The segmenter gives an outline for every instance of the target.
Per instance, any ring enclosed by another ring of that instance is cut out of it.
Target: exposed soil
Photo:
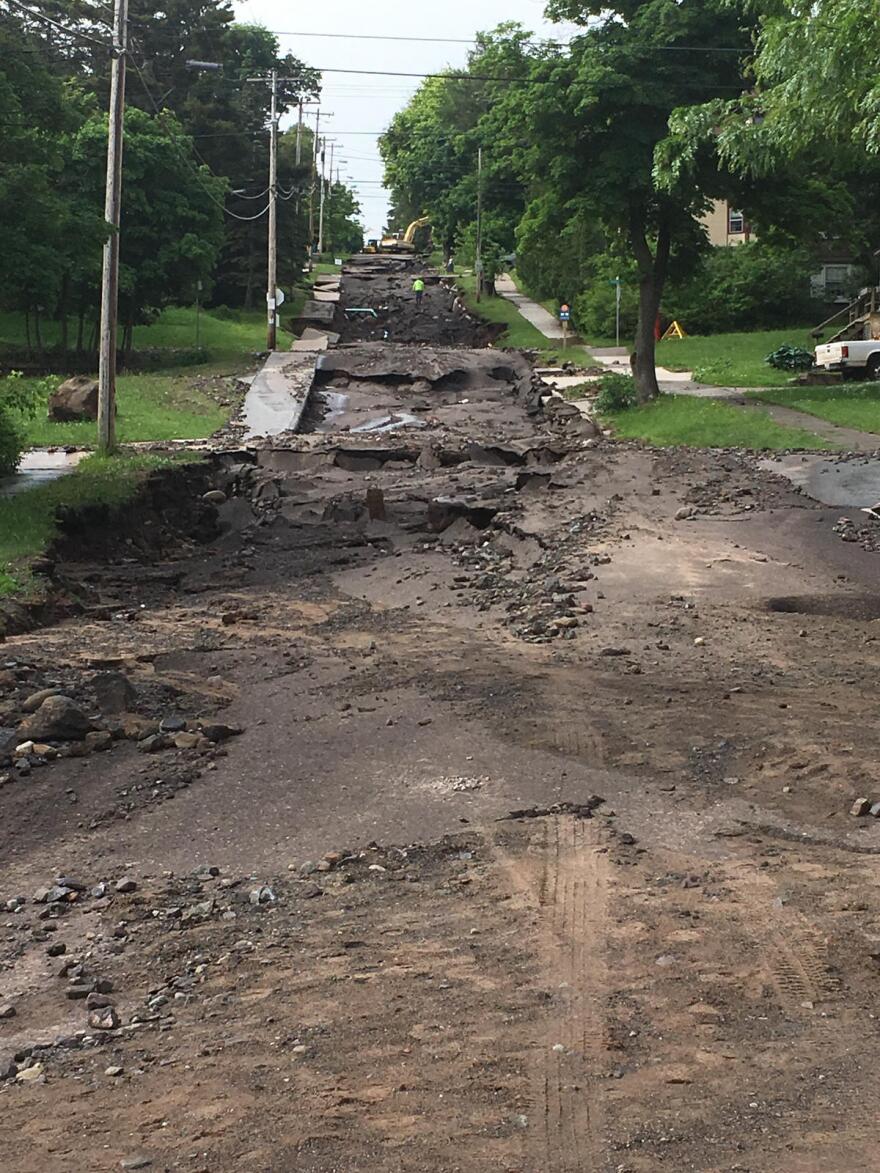
[[[879,799],[877,554],[835,532],[842,511],[821,507],[742,453],[654,451],[598,439],[545,410],[520,356],[458,349],[444,326],[431,337],[342,345],[325,359],[313,433],[216,456],[207,471],[166,473],[99,543],[75,518],[55,557],[77,617],[5,642],[0,660],[0,727],[16,730],[31,693],[57,687],[93,719],[104,753],[58,740],[53,760],[0,770],[0,917],[0,1143],[18,1171],[170,1169],[515,1173],[842,1173],[877,1168],[875,1006],[880,960],[879,820],[849,815],[854,798]],[[98,673],[127,677],[126,711],[112,711]],[[383,433],[354,431],[362,422],[406,414]],[[380,278],[405,300],[411,274]],[[209,484],[227,496],[218,506],[201,500]],[[346,275],[343,305],[364,294]]]

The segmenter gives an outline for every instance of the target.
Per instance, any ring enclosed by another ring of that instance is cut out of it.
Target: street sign
[[[560,309],[559,314],[560,321],[565,322],[569,321],[571,315],[570,308],[567,304],[563,304]]]
[[[277,307],[282,306],[285,302],[285,295],[283,290],[276,288],[276,303]]]

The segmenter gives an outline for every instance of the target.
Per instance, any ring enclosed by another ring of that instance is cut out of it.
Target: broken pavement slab
[[[336,308],[334,303],[309,299],[305,304],[302,311],[294,320],[296,325],[302,326],[306,325],[331,326],[333,322]]]
[[[244,401],[240,418],[246,429],[245,439],[257,436],[267,436],[296,431],[314,381],[315,361],[312,353],[273,352],[253,381]]]

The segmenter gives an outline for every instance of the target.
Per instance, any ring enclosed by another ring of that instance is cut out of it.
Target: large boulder
[[[48,410],[49,419],[56,422],[63,422],[89,420],[97,420],[98,412],[98,382],[90,376],[79,375],[71,378],[61,384],[49,399]]]
[[[94,727],[92,722],[75,703],[71,698],[63,695],[55,695],[47,698],[37,710],[23,721],[19,728],[19,736],[21,740],[54,741],[82,740]]]

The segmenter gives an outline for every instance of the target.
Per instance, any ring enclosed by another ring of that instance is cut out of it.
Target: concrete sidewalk
[[[543,307],[520,292],[508,274],[502,274],[496,278],[495,287],[498,294],[511,302],[517,309],[521,316],[532,324],[547,338],[555,342],[563,340],[564,336],[561,323]],[[569,331],[568,342],[575,341],[573,333]]]

